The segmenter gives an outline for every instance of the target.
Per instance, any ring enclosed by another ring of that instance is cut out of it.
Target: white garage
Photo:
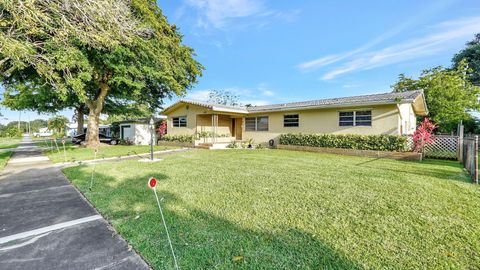
[[[119,135],[120,135],[120,139],[124,140],[128,140],[132,142],[136,145],[150,145],[151,135],[149,125],[148,123],[149,119],[140,119],[136,120],[122,121],[119,125],[120,130]],[[164,117],[158,117],[160,118],[155,118],[155,122],[162,121]],[[154,131],[154,144],[156,141],[156,134]]]

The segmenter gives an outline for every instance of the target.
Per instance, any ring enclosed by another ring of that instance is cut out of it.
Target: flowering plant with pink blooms
[[[158,127],[157,130],[157,134],[160,136],[158,137],[162,137],[166,134],[167,130],[167,125],[166,121],[162,121]]]
[[[434,138],[433,131],[438,127],[432,122],[431,122],[429,118],[425,118],[421,123],[420,125],[415,131],[413,135],[413,141],[414,145],[413,150],[416,152],[423,152],[425,145],[432,143]]]

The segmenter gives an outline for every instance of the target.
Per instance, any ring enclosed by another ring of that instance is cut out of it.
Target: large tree
[[[480,86],[480,33],[478,33],[473,40],[466,43],[466,47],[453,57],[452,61],[457,68],[463,60],[467,63],[468,67],[469,68],[465,70],[465,74],[469,81],[478,86]]]
[[[466,68],[466,63],[462,62],[455,69],[447,69],[440,67],[424,70],[418,79],[413,79],[405,76],[404,74],[400,74],[399,79],[392,87],[394,91],[399,92],[423,89],[425,94],[426,100],[430,115],[429,117],[437,124],[441,132],[449,132],[455,129],[456,125],[462,120],[471,120],[472,116],[470,112],[479,109],[478,95],[480,94],[480,88],[473,85],[472,83],[465,79],[464,72]]]
[[[232,106],[236,106],[240,105],[238,95],[235,94],[230,91],[224,90],[210,90],[209,95],[208,102],[219,104]]]
[[[35,74],[24,74],[23,78],[20,80],[14,77],[5,78],[3,84],[5,89],[3,95],[2,105],[18,111],[29,110],[35,111],[39,113],[57,113],[62,110],[67,109],[74,109],[74,119],[77,123],[77,134],[83,133],[85,115],[88,114],[88,109],[85,103],[80,102],[77,96],[71,91],[60,93],[56,91],[54,87],[39,78]],[[27,78],[28,75],[32,77]]]
[[[88,107],[88,124],[87,145],[94,146],[98,144],[98,132],[99,116],[104,111],[106,99],[121,104],[147,104],[152,111],[160,107],[164,98],[182,94],[195,83],[203,67],[193,58],[194,54],[192,49],[182,44],[182,37],[174,25],[170,25],[153,0],[117,0],[63,1],[59,0],[39,1],[4,0],[0,5],[1,22],[0,29],[0,80],[35,82],[31,77],[37,77],[46,82],[58,93],[62,100],[67,100],[70,92]],[[26,80],[24,74],[29,74]]]

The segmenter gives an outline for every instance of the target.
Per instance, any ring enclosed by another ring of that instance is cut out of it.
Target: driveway
[[[26,137],[0,175],[0,269],[143,269],[149,269],[148,265],[141,259],[96,211],[70,183],[57,167],[53,166],[47,158]]]

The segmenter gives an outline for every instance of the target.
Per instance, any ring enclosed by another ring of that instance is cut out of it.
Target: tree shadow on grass
[[[335,250],[311,234],[294,227],[278,224],[272,232],[247,221],[242,221],[243,226],[211,212],[221,213],[222,209],[214,208],[201,209],[184,201],[174,194],[160,188],[158,192],[179,264],[182,269],[363,269],[360,265],[350,260],[340,251]],[[168,181],[168,176],[160,174],[124,179],[112,186],[116,180],[109,176],[100,174],[92,192],[84,192],[93,203],[104,200],[96,205],[100,212],[109,219],[120,234],[156,269],[173,269],[173,263],[166,236],[153,193],[147,186],[147,179],[152,176],[158,179],[160,187],[163,181]],[[86,186],[84,182],[79,182],[80,187]],[[235,204],[233,201],[225,204]]]

